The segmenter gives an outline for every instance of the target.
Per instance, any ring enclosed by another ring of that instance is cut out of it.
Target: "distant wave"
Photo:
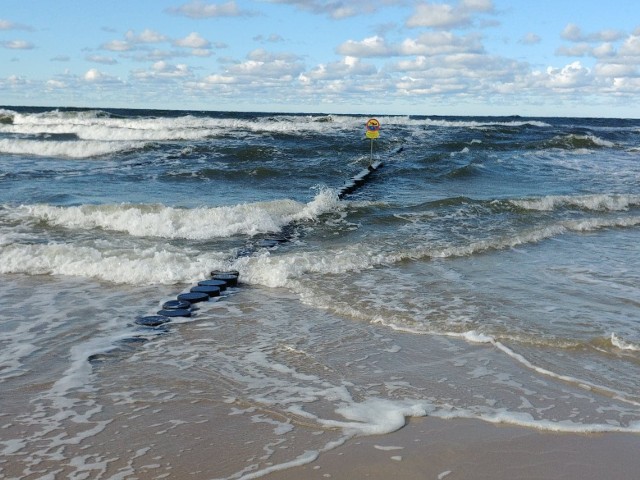
[[[552,211],[559,208],[576,208],[589,211],[622,211],[627,210],[632,207],[640,206],[640,195],[591,194],[593,195],[583,195],[571,196],[567,195],[553,196],[546,196],[538,198],[509,200],[509,203],[515,206],[526,210],[547,211]]]
[[[556,148],[572,150],[579,149],[588,149],[611,148],[615,147],[614,143],[603,139],[594,135],[584,134],[586,135],[570,134],[569,135],[557,136],[546,142],[544,146],[548,148]]]
[[[188,113],[178,116],[134,116],[128,117],[116,115],[101,110],[67,111],[53,110],[40,113],[20,113],[9,110],[0,110],[0,116],[4,119],[0,124],[0,132],[27,134],[50,133],[74,133],[84,140],[145,140],[199,139],[223,134],[227,132],[241,130],[251,132],[281,133],[298,134],[312,132],[327,134],[340,130],[357,131],[364,130],[363,116],[347,115],[289,115],[283,114],[245,118],[217,116],[196,116]],[[410,126],[438,126],[472,128],[503,126],[517,127],[526,126],[548,127],[547,123],[535,120],[456,120],[420,118],[405,116],[379,116],[382,125]]]
[[[19,155],[27,155],[53,157],[62,157],[78,159],[95,157],[144,148],[148,144],[141,142],[85,141],[30,140],[14,139],[0,139],[0,153]]]
[[[440,120],[429,119],[421,121],[428,126],[448,127],[471,128],[502,127],[521,127],[525,126],[542,127],[550,127],[551,125],[545,122],[536,120],[511,120],[507,121],[491,120],[448,120],[444,119]]]

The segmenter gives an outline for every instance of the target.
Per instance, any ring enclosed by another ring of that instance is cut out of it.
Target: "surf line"
[[[154,315],[141,316],[135,319],[135,324],[147,331],[151,330],[157,334],[165,332],[167,325],[175,317],[190,317],[198,308],[197,304],[201,302],[217,301],[235,291],[239,284],[240,273],[236,270],[224,271],[215,270],[210,272],[210,279],[200,281],[187,292],[179,293],[176,299],[164,302],[161,309]],[[370,161],[369,165],[347,180],[337,191],[337,195],[340,200],[353,193],[371,180],[372,174],[378,170],[385,164],[380,160],[373,160],[373,148],[374,142],[379,136],[380,124],[377,119],[373,118],[366,122],[366,138],[370,140]],[[235,257],[249,256],[262,249],[274,249],[300,235],[297,221],[292,221],[281,228],[279,232],[269,235],[238,250]],[[404,150],[402,145],[391,154],[398,154]]]

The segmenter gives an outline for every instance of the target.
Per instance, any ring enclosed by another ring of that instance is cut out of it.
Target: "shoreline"
[[[332,450],[322,454],[314,461],[306,465],[276,472],[260,477],[269,480],[325,479],[342,480],[370,479],[375,480],[405,480],[428,479],[442,480],[477,479],[497,480],[530,479],[559,480],[563,479],[598,480],[602,479],[617,480],[636,478],[640,469],[640,435],[623,433],[555,433],[539,431],[516,426],[490,424],[480,420],[462,419],[445,420],[433,417],[410,418],[406,426],[391,434],[355,438]]]

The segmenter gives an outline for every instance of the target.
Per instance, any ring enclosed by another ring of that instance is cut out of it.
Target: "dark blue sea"
[[[254,478],[310,462],[362,435],[385,435],[402,427],[412,417],[469,418],[541,431],[580,434],[607,432],[640,433],[640,120],[593,118],[378,116],[381,137],[373,141],[364,138],[368,116],[3,107],[0,114],[0,478],[86,478]],[[189,317],[174,317],[159,326],[140,326],[138,319],[152,315],[215,271],[239,271],[239,285],[192,307]],[[340,196],[344,183],[374,161],[383,162],[354,192]]]

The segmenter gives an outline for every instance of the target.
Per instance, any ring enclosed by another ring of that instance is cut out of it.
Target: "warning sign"
[[[370,118],[366,123],[366,137],[372,139],[379,138],[380,123],[377,119],[373,118]]]

